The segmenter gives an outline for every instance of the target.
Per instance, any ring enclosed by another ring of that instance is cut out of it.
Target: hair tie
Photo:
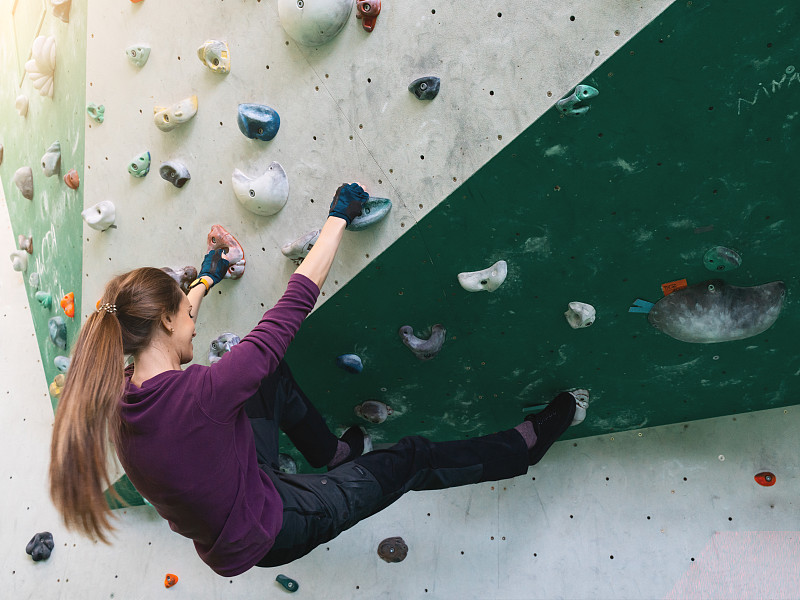
[[[115,304],[105,303],[103,304],[102,304],[98,307],[97,312],[105,311],[109,313],[114,314],[118,311]]]

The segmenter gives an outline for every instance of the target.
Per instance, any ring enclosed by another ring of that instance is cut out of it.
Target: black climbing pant
[[[314,431],[322,446],[336,439],[294,381],[284,362],[283,379],[265,379],[254,403],[264,409],[252,413],[264,415],[252,419],[261,469],[270,476],[283,502],[283,524],[273,547],[256,565],[263,567],[278,566],[302,557],[319,545],[334,538],[360,521],[382,510],[409,491],[435,490],[514,477],[526,473],[528,468],[528,449],[521,435],[513,429],[466,440],[436,443],[419,436],[404,437],[393,446],[368,453],[323,474],[285,474],[278,470],[277,429],[287,423],[296,434],[292,441],[307,444],[313,436],[305,434]],[[297,446],[304,456],[324,454],[318,449]],[[307,410],[301,411],[291,403],[300,400]],[[286,418],[287,407],[292,408],[293,418]],[[308,427],[308,432],[298,433],[301,426]],[[269,444],[259,448],[263,440]]]

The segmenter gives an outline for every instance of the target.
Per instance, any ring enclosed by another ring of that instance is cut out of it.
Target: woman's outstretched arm
[[[294,273],[304,275],[312,281],[321,289],[327,277],[347,224],[345,220],[334,217],[328,217],[315,244]]]

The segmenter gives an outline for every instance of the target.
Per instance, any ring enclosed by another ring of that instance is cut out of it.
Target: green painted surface
[[[369,398],[385,401],[396,411],[385,424],[368,427],[379,444],[414,432],[442,440],[486,433],[518,424],[527,407],[549,400],[560,388],[590,387],[593,399],[586,423],[567,432],[572,438],[781,406],[796,402],[800,368],[794,337],[800,329],[795,299],[800,241],[794,165],[799,148],[796,132],[800,101],[800,56],[800,6],[790,3],[677,2],[584,81],[601,91],[586,116],[565,119],[553,107],[306,321],[287,355],[299,382],[336,428],[355,422],[353,406]],[[748,340],[707,345],[681,343],[649,326],[646,316],[626,312],[636,298],[658,301],[663,283],[686,277],[690,284],[717,276],[704,268],[703,255],[717,244],[738,250],[743,266],[720,276],[734,285],[747,286],[783,279],[789,290],[783,314],[769,331]],[[438,358],[421,363],[401,343],[396,330],[409,323],[419,334],[437,322],[445,325],[448,339]],[[467,293],[457,284],[456,273],[483,269],[501,258],[509,263],[509,276],[495,293]],[[562,314],[574,299],[597,307],[597,322],[589,329],[571,330]],[[335,356],[353,351],[366,363],[362,375],[351,375],[335,367]]]
[[[76,191],[66,186],[62,176],[74,167],[83,182],[84,152],[84,115],[86,68],[86,1],[73,0],[69,24],[63,23],[48,11],[41,25],[40,35],[53,35],[56,39],[55,93],[53,99],[40,96],[26,76],[20,89],[16,44],[0,44],[0,107],[0,141],[4,146],[4,157],[0,170],[15,239],[20,234],[33,236],[33,252],[24,278],[46,378],[50,383],[58,372],[52,361],[56,356],[69,354],[80,327],[82,260],[82,233],[83,185]],[[28,54],[35,35],[29,28],[39,25],[40,13],[26,8],[24,20],[0,19],[3,40],[26,39]],[[41,168],[41,158],[50,144],[57,140],[61,142],[61,174],[45,178]],[[47,325],[49,318],[60,314],[68,325],[68,346],[65,352],[50,342]],[[21,166],[31,166],[34,180],[34,199],[30,201],[24,198],[12,181],[14,173]],[[53,306],[46,310],[34,297],[36,290],[27,283],[32,271],[40,274],[40,290],[52,293]],[[60,306],[60,299],[69,292],[75,292],[75,319],[67,318]],[[15,99],[22,92],[29,97],[28,117],[21,118],[14,109]],[[44,11],[45,3],[38,0],[29,3]]]

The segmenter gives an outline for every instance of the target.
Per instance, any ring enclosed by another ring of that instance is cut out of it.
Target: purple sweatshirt
[[[171,529],[193,540],[199,556],[217,573],[224,576],[236,576],[251,568],[270,550],[282,525],[282,502],[269,476],[258,467],[253,433],[243,405],[257,390],[262,379],[275,370],[302,322],[314,306],[319,294],[317,285],[305,276],[293,274],[286,291],[275,307],[266,312],[256,327],[215,364],[210,366],[192,365],[182,371],[166,371],[144,382],[141,389],[130,383],[131,370],[127,371],[125,396],[120,403],[122,434],[115,450],[126,473],[135,487],[169,523]]]

